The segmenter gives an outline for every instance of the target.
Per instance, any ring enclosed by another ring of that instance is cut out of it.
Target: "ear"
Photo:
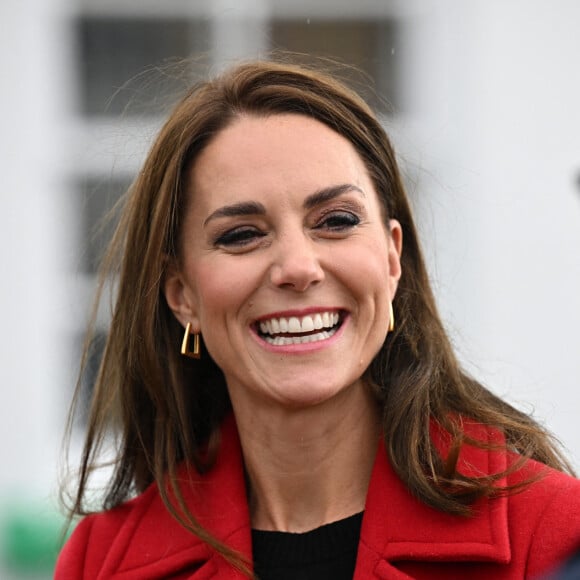
[[[389,222],[389,248],[388,252],[389,270],[389,281],[391,293],[391,300],[394,298],[402,272],[401,265],[401,258],[403,243],[403,232],[401,224],[396,219],[391,219]]]
[[[179,322],[184,327],[191,322],[193,332],[198,334],[201,330],[193,290],[183,275],[179,266],[174,258],[167,258],[167,263],[162,284],[163,291],[168,305]]]

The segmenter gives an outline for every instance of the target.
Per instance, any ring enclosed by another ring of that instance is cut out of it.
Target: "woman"
[[[101,511],[82,520],[60,556],[56,578],[277,578],[531,578],[553,567],[580,542],[580,482],[564,472],[571,471],[546,432],[533,420],[496,397],[460,369],[437,313],[408,204],[389,139],[366,104],[332,77],[290,65],[259,62],[240,65],[193,89],[176,107],[158,137],[129,195],[108,261],[110,271],[119,255],[119,285],[111,328],[95,390],[73,514],[86,514],[89,479],[109,425],[117,430],[119,447]]]

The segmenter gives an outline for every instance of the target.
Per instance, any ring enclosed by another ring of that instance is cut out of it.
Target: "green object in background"
[[[19,499],[9,503],[5,500],[1,503],[0,514],[1,563],[3,569],[18,573],[34,574],[41,573],[51,574],[63,542],[64,518],[50,504],[37,501],[25,501]]]

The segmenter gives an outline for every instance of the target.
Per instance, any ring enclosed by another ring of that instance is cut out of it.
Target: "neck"
[[[318,406],[301,409],[269,408],[253,408],[251,414],[239,413],[234,405],[247,474],[252,525],[255,529],[303,532],[363,511],[380,432],[380,420],[376,402],[369,388],[359,385]]]

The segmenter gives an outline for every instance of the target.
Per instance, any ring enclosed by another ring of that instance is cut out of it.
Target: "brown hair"
[[[118,276],[117,294],[108,339],[94,391],[78,485],[71,512],[84,515],[88,482],[108,427],[113,423],[120,441],[112,475],[101,508],[112,508],[155,481],[169,510],[181,523],[224,555],[234,565],[247,570],[236,554],[210,537],[187,511],[176,484],[176,466],[186,458],[199,471],[209,470],[218,448],[218,427],[230,408],[224,376],[206,352],[200,361],[189,361],[177,352],[183,330],[168,307],[162,289],[167,256],[179,258],[180,227],[185,205],[185,173],[209,141],[241,114],[266,115],[295,112],[318,120],[351,141],[364,162],[384,207],[385,219],[396,218],[403,228],[402,275],[394,302],[396,330],[391,332],[367,372],[382,406],[384,437],[392,466],[408,488],[425,503],[452,514],[468,514],[470,504],[479,497],[510,491],[497,486],[505,472],[481,478],[466,477],[456,469],[459,450],[464,442],[485,447],[484,442],[470,440],[463,431],[461,420],[468,418],[503,433],[506,446],[522,458],[508,469],[514,470],[527,458],[533,458],[557,469],[572,471],[547,432],[530,417],[506,404],[461,370],[438,315],[410,209],[392,147],[379,121],[363,100],[330,75],[303,67],[266,61],[241,64],[193,88],[174,109],[157,138],[137,178],[128,193],[124,210],[104,265],[101,289],[112,274]],[[451,452],[443,458],[429,435],[434,423],[450,434]],[[170,502],[166,481],[178,499],[177,507]]]

